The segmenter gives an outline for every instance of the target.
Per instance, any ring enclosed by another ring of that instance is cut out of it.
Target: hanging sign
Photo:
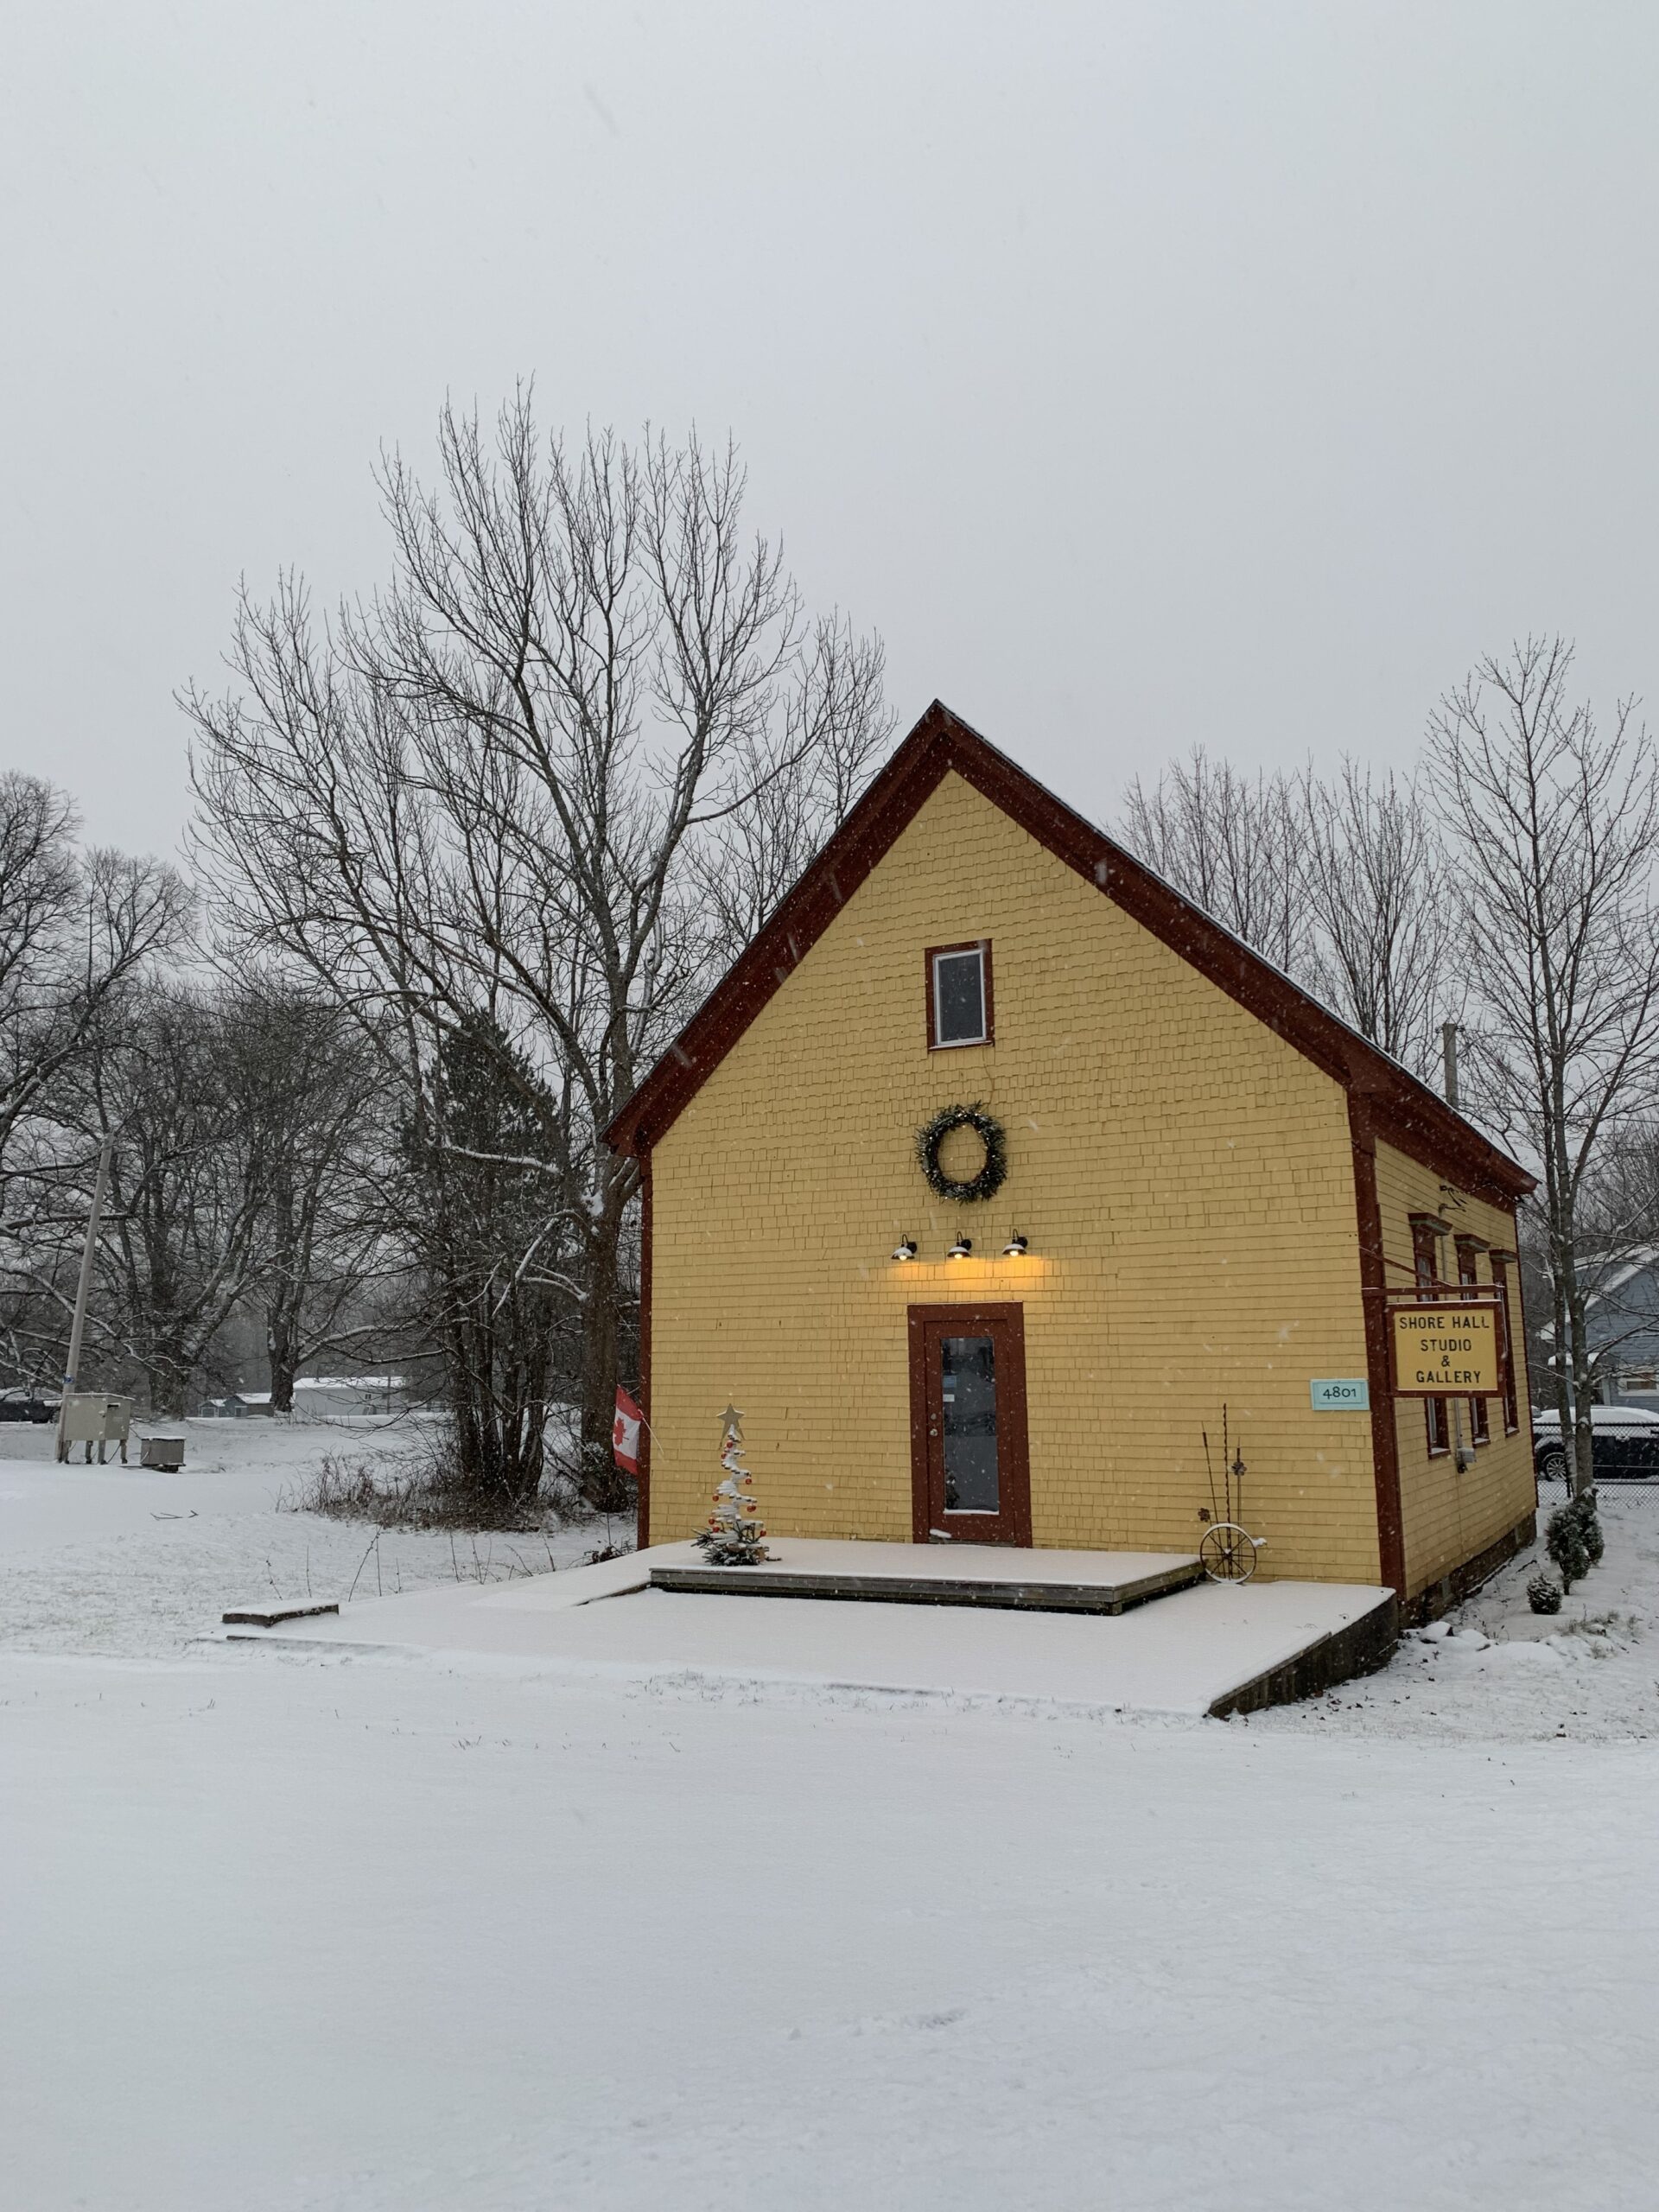
[[[1420,1299],[1392,1306],[1389,1316],[1394,1361],[1394,1390],[1397,1396],[1499,1395],[1497,1311],[1496,1302],[1445,1299]]]

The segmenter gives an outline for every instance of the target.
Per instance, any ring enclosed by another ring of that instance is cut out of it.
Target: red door
[[[1030,1546],[1031,1527],[1022,1309],[1017,1303],[979,1306],[912,1306],[909,1314],[914,1541],[940,1541]]]

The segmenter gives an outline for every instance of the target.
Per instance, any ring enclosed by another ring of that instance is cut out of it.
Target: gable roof
[[[924,714],[828,843],[606,1129],[606,1141],[616,1150],[642,1157],[671,1125],[949,773],[961,777],[1049,850],[1354,1096],[1363,1096],[1375,1135],[1459,1181],[1460,1186],[1506,1205],[1530,1192],[1535,1179],[1438,1096],[1119,845],[1089,823],[936,699]]]
[[[1586,1322],[1596,1318],[1596,1309],[1601,1306],[1612,1306],[1622,1294],[1642,1276],[1659,1277],[1659,1245],[1636,1246],[1611,1264],[1608,1276],[1598,1286],[1583,1293]],[[1542,1341],[1554,1341],[1557,1326],[1553,1320],[1539,1324],[1538,1333]],[[1592,1252],[1581,1256],[1580,1268],[1592,1267],[1604,1256]]]

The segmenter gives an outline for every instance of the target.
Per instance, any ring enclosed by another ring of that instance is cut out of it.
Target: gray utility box
[[[132,1398],[101,1393],[82,1392],[67,1395],[62,1402],[60,1433],[60,1455],[73,1443],[85,1444],[90,1459],[92,1445],[98,1445],[100,1463],[107,1443],[118,1444],[121,1459],[124,1461],[133,1410]]]
[[[184,1462],[185,1438],[151,1436],[142,1440],[141,1460],[143,1466],[168,1471],[179,1471]]]

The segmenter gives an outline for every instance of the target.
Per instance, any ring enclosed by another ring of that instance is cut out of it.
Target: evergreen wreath
[[[972,1203],[991,1199],[1001,1187],[1007,1172],[1006,1138],[1001,1124],[977,1102],[969,1105],[956,1104],[942,1109],[916,1133],[917,1157],[930,1186],[939,1198],[956,1203]],[[978,1174],[969,1180],[956,1180],[945,1173],[940,1163],[940,1150],[946,1137],[960,1128],[970,1128],[981,1137],[986,1157]]]

